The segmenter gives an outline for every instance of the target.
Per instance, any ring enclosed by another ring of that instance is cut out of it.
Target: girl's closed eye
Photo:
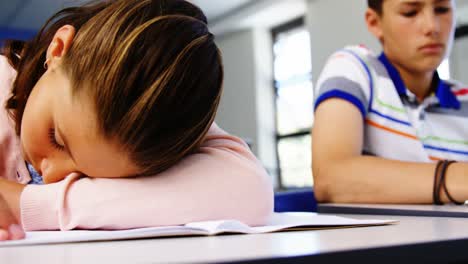
[[[58,150],[62,151],[66,148],[65,147],[57,142],[56,137],[55,129],[50,127],[48,135],[49,136],[49,140],[52,146]]]

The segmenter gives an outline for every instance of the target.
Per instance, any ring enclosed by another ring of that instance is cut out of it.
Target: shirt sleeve
[[[1,104],[0,117],[0,177],[3,178],[25,184],[29,182],[30,178],[20,151],[20,142],[15,130],[15,123],[12,117],[8,113],[8,111],[5,107],[8,100],[11,95],[12,86],[16,77],[16,72],[9,63],[7,58],[0,54],[0,100]]]
[[[333,98],[339,98],[347,101],[356,106],[360,111],[364,119],[366,117],[371,95],[370,78],[370,73],[365,63],[357,54],[350,50],[341,50],[332,55],[328,60],[317,82],[316,89],[315,110],[322,103],[328,99]]]
[[[104,229],[124,229],[155,226],[176,225],[197,221],[221,219],[237,219],[249,225],[263,225],[273,211],[273,191],[269,177],[264,169],[243,141],[224,132],[214,124],[208,133],[198,153],[190,155],[171,168],[157,175],[146,177],[124,178],[119,179],[82,177],[74,172],[61,182],[44,185],[29,185],[24,189],[21,199],[21,213],[22,223],[26,231],[39,230]]]

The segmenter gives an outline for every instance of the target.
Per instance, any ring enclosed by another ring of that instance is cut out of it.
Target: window
[[[303,18],[301,18],[273,29],[274,82],[276,111],[277,149],[279,169],[279,189],[312,186],[311,166],[311,137],[310,132],[313,121],[313,88],[311,72],[312,67],[311,56],[310,37]]]

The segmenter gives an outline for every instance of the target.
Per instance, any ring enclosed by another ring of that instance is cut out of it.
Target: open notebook
[[[292,212],[286,213],[276,213],[272,215],[267,225],[252,227],[236,220],[227,220],[213,221],[195,222],[179,226],[152,227],[125,230],[107,231],[92,231],[84,230],[62,231],[43,231],[27,232],[26,239],[15,241],[0,241],[0,247],[42,244],[61,243],[118,240],[176,236],[205,235],[214,235],[227,233],[250,234],[264,233],[281,231],[314,229],[348,227],[383,225],[396,223],[396,221],[386,220],[360,220],[329,215],[322,215],[314,213]]]

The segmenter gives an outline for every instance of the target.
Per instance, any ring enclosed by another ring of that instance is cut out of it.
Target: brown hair
[[[383,1],[385,0],[368,0],[368,7],[372,9],[380,15],[382,15],[383,8]]]
[[[44,72],[43,64],[46,58],[46,51],[56,31],[66,24],[74,26],[77,32],[73,42],[63,61],[62,67],[72,83],[73,94],[84,92],[93,102],[100,130],[106,138],[117,140],[129,154],[132,161],[143,170],[142,174],[154,174],[170,167],[188,154],[197,150],[214,119],[222,91],[223,70],[220,52],[215,44],[213,35],[208,31],[206,18],[200,9],[187,1],[179,0],[118,0],[94,2],[84,6],[64,9],[53,16],[31,42],[12,41],[7,43],[4,53],[18,73],[13,86],[13,94],[6,104],[16,122],[16,132],[20,133],[21,121],[26,102],[32,89]]]

